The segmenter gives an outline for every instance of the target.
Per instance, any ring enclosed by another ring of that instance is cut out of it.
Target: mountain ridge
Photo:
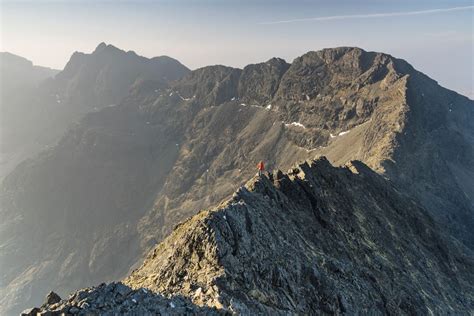
[[[3,226],[15,232],[21,223],[29,223],[25,240],[15,239],[15,245],[33,258],[36,273],[57,286],[56,290],[62,293],[94,282],[120,278],[145,253],[169,234],[174,225],[229,196],[246,180],[253,176],[256,162],[263,159],[270,168],[288,169],[295,162],[322,154],[337,166],[358,158],[392,181],[400,190],[411,191],[437,221],[447,227],[453,235],[470,245],[472,213],[469,203],[469,177],[472,167],[470,160],[472,149],[472,102],[414,74],[412,80],[402,71],[411,69],[400,61],[402,72],[397,72],[398,63],[385,54],[369,53],[357,48],[343,48],[305,54],[290,65],[279,59],[238,69],[221,66],[213,66],[193,71],[167,86],[152,80],[135,82],[130,93],[120,104],[89,114],[62,139],[60,144],[38,159],[31,160],[9,176],[2,189],[2,204],[16,206],[3,210],[6,219],[20,213],[24,217],[18,224]],[[61,243],[54,241],[46,249],[25,247],[33,240],[51,240],[50,230],[39,225],[38,216],[57,223],[54,233],[62,236]],[[12,275],[27,281],[29,266],[11,265]],[[38,286],[34,292],[39,292],[40,284],[26,281],[25,287]],[[463,148],[453,154],[451,148]],[[4,284],[15,285],[9,278]],[[433,117],[432,123],[422,117]],[[431,133],[438,126],[438,134]],[[115,255],[125,252],[130,255]]]
[[[127,52],[112,45],[101,42],[91,54],[74,52],[63,71],[58,74],[54,82],[48,83],[50,89],[72,102],[81,105],[85,104],[92,108],[105,105],[116,104],[129,93],[129,88],[138,80],[154,80],[164,86],[186,74],[190,70],[177,60],[167,56],[148,58],[138,55],[132,51]]]
[[[208,210],[204,210],[176,226],[172,234],[150,252],[143,264],[122,282],[135,291],[150,291],[171,298],[181,296],[190,300],[197,306],[212,308],[238,314],[338,313],[382,313],[392,314],[470,312],[474,306],[472,294],[473,258],[464,256],[456,244],[445,237],[427,213],[419,205],[361,162],[354,161],[341,168],[334,167],[323,157],[295,165],[286,173],[276,170],[269,174],[251,179],[229,199]],[[87,306],[82,305],[82,312],[99,313],[113,310],[125,312],[139,308],[149,312],[151,307],[143,297],[135,298],[135,307],[127,306],[126,300],[108,307],[91,297]],[[79,307],[79,302],[69,299],[53,306],[46,304],[42,311],[65,312],[74,306]]]
[[[59,70],[48,67],[38,65],[34,65],[33,62],[26,58],[13,53],[7,52],[0,52],[0,63],[1,67],[21,67],[30,68],[37,72],[36,76],[32,76],[34,77],[28,79],[33,79],[37,82],[43,79],[53,76],[59,72]],[[6,84],[7,82],[1,83]]]

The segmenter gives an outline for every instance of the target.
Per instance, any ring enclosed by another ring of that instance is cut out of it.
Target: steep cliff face
[[[429,314],[470,313],[474,307],[474,261],[460,250],[459,245],[442,232],[423,208],[361,162],[354,161],[341,168],[332,167],[324,157],[292,167],[286,174],[278,170],[263,177],[255,177],[242,187],[228,200],[209,210],[205,210],[177,226],[169,237],[152,250],[143,264],[124,280],[124,284],[137,291],[145,289],[169,297],[182,296],[196,305],[241,314],[301,314],[375,313],[380,314]],[[88,305],[82,308],[83,312],[105,312],[123,305],[122,303],[100,308],[95,300],[90,300]],[[71,299],[55,306],[56,310],[66,311],[76,305]],[[130,305],[135,308],[148,306],[144,299]],[[51,306],[45,305],[42,310],[55,310]]]
[[[347,98],[340,99],[343,105],[339,113],[356,113],[341,120],[335,116],[328,117],[328,121],[340,126],[333,129],[329,145],[317,151],[325,155],[334,163],[342,164],[351,159],[359,159],[367,163],[370,167],[386,176],[419,199],[435,218],[439,222],[448,227],[450,232],[469,247],[473,245],[474,235],[470,228],[474,222],[474,196],[472,190],[473,161],[474,153],[474,102],[449,90],[442,88],[433,80],[415,70],[406,62],[378,54],[363,54],[359,56],[359,52],[349,60],[359,60],[359,66],[354,69],[355,74],[358,68],[364,69],[362,60],[369,58],[373,63],[371,67],[351,82],[364,83],[351,98],[351,92],[342,92]],[[337,102],[323,108],[338,109]],[[344,91],[343,87],[332,86],[333,91]],[[347,59],[346,54],[338,59],[343,60]],[[344,78],[333,82],[343,82]],[[319,55],[326,56],[322,51]],[[321,112],[318,116],[325,117]]]
[[[385,54],[368,52],[355,48],[336,48],[305,54],[290,65],[279,59],[238,69],[221,66],[205,67],[191,72],[178,81],[164,86],[160,80],[138,80],[133,83],[129,95],[118,105],[90,114],[70,131],[57,146],[21,166],[5,180],[2,190],[2,217],[6,219],[0,231],[4,251],[0,263],[10,272],[2,276],[7,302],[18,301],[14,296],[34,294],[37,302],[44,286],[32,275],[40,275],[62,293],[97,282],[115,279],[126,274],[131,266],[148,250],[170,233],[175,224],[225,199],[256,172],[254,164],[263,159],[269,168],[288,169],[294,162],[324,154],[337,166],[356,158],[391,180],[401,189],[414,195],[438,221],[467,246],[472,246],[472,232],[469,228],[473,221],[472,192],[473,108],[473,102],[443,88],[402,61]],[[34,259],[20,257],[32,249]],[[47,250],[40,247],[47,240]],[[57,223],[52,230],[48,222]],[[16,289],[32,288],[31,292]],[[15,249],[27,249],[19,254]]]
[[[474,222],[474,102],[449,90],[439,88],[436,82],[419,73],[410,78],[407,85],[407,102],[409,106],[404,130],[397,138],[397,145],[393,155],[393,162],[387,162],[387,175],[395,182],[415,195],[431,213],[438,222],[447,226],[452,234],[466,245],[472,249],[474,238],[474,232],[471,228]]]
[[[274,102],[288,118],[288,120],[299,122],[307,128],[321,131],[306,145],[329,147],[328,151],[334,151],[339,149],[335,142],[338,136],[343,136],[355,128],[368,130],[367,134],[356,137],[364,144],[355,150],[354,146],[334,155],[336,160],[347,161],[349,156],[366,161],[371,167],[380,172],[384,172],[383,162],[392,158],[396,135],[404,129],[405,114],[408,110],[406,99],[407,80],[411,72],[416,72],[407,63],[385,54],[368,52],[352,48],[337,48],[308,53],[296,59],[283,77]],[[318,134],[325,135],[325,141],[321,142]],[[360,156],[355,157],[355,152]]]
[[[239,79],[238,90],[238,95],[242,101],[251,105],[257,104],[272,108],[271,107],[271,102],[280,84],[281,79],[291,65],[287,63],[282,59],[278,58],[273,58],[264,63],[249,65],[244,68]]]

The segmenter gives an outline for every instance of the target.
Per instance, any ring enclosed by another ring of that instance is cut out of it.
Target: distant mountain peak
[[[271,64],[285,64],[287,63],[285,59],[277,57],[273,57],[271,58],[264,63]]]
[[[56,80],[52,85],[53,93],[63,95],[70,102],[87,107],[97,107],[117,103],[128,94],[132,85],[139,79],[150,80],[167,83],[180,78],[190,71],[189,69],[176,60],[169,57],[163,58],[148,58],[138,55],[132,51],[127,52],[112,45],[101,42],[91,54],[76,52],[72,55],[64,70],[57,75]]]
[[[8,63],[23,64],[28,66],[31,67],[33,66],[33,63],[29,60],[28,59],[18,55],[8,52],[0,52],[0,64],[4,65]]]
[[[120,49],[115,46],[111,44],[106,44],[105,42],[101,42],[96,48],[93,53],[94,54],[106,52],[118,52],[125,53],[125,51]]]
[[[0,52],[0,79],[2,92],[0,94],[4,96],[10,94],[10,96],[17,95],[19,92],[25,94],[28,87],[36,86],[48,78],[54,77],[59,71],[48,67],[34,65],[33,62],[26,58],[9,52]]]
[[[95,50],[97,51],[100,50],[104,49],[108,46],[107,45],[105,42],[101,42],[96,48]]]

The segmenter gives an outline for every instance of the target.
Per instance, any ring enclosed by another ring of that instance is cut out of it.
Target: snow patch
[[[268,104],[266,107],[266,109],[271,110],[272,106],[272,104]]]
[[[257,104],[249,104],[249,105],[245,103],[240,103],[241,106],[245,107],[249,106],[247,107],[252,107],[260,109],[264,109],[265,108],[269,109],[267,105],[267,107],[261,106]]]
[[[176,92],[176,93],[180,98],[182,100],[186,101],[190,101],[190,100],[195,98],[195,94],[193,97],[189,98],[185,98],[181,96],[179,92]]]
[[[300,127],[305,129],[306,127],[302,124],[299,122],[293,122],[291,123],[285,123],[285,126],[293,126]]]
[[[169,304],[171,308],[175,308],[175,304],[172,302],[169,303]]]
[[[232,100],[230,101],[234,101],[236,98],[236,97],[234,97],[230,99]]]
[[[342,136],[347,134],[352,130],[347,130],[349,131],[343,131],[336,135],[334,135],[331,133],[330,132],[330,137],[333,138],[340,136]]]

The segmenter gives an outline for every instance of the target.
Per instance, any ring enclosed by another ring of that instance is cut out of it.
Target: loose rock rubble
[[[224,315],[226,311],[219,311],[213,308],[196,306],[190,300],[180,296],[176,296],[167,298],[161,295],[152,292],[146,289],[138,289],[134,290],[120,282],[115,282],[107,284],[103,283],[101,285],[80,290],[73,293],[66,299],[62,300],[56,293],[52,292],[48,294],[46,302],[39,308],[34,308],[26,310],[21,314],[25,316],[70,314],[75,315],[168,315],[174,314],[183,315]]]

